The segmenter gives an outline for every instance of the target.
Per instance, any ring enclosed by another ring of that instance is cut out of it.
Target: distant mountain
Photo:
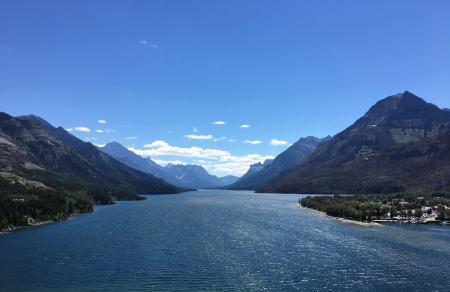
[[[94,145],[80,140],[60,127],[56,128],[41,118],[32,115],[14,118],[4,113],[0,113],[0,137],[7,141],[2,146],[0,170],[22,176],[27,179],[41,182],[53,188],[62,188],[72,190],[103,190],[104,193],[115,192],[140,193],[180,193],[179,189],[151,175],[129,167],[97,149]]]
[[[248,178],[261,171],[267,166],[271,164],[274,160],[272,159],[266,159],[263,163],[259,162],[256,163],[251,165],[250,166],[248,170],[238,181],[242,181],[247,179]]]
[[[166,172],[175,177],[183,182],[191,188],[199,188],[199,189],[220,187],[226,184],[216,176],[209,174],[202,166],[198,165],[175,165],[170,163],[164,168]]]
[[[229,185],[235,183],[239,178],[239,177],[231,175],[229,175],[227,176],[221,177],[219,178],[222,182],[224,185]]]
[[[187,184],[175,177],[166,172],[164,168],[153,161],[149,158],[144,158],[140,156],[129,150],[119,143],[114,141],[107,144],[103,147],[99,147],[100,150],[108,154],[116,159],[121,162],[131,167],[153,175],[164,180],[169,183],[179,187],[186,188],[190,188]]]
[[[250,172],[250,171],[237,182],[226,188],[235,189],[255,189],[262,185],[270,179],[274,177],[282,171],[294,166],[312,152],[321,142],[331,140],[330,136],[321,139],[311,136],[305,138],[301,138],[287,149],[276,157],[271,163],[262,167],[256,171]]]
[[[449,161],[443,153],[450,150],[446,141],[450,127],[450,112],[440,109],[407,91],[403,93],[391,96],[381,100],[371,107],[367,113],[348,128],[336,135],[330,140],[321,144],[307,157],[296,166],[281,173],[257,190],[258,192],[309,193],[366,193],[427,190],[434,191],[448,189],[444,173],[448,173],[448,164],[444,167],[439,159]],[[416,173],[421,173],[422,168],[429,171],[428,180],[421,179],[413,182]],[[421,187],[416,185],[418,181],[422,183]],[[361,166],[366,164],[367,168]]]

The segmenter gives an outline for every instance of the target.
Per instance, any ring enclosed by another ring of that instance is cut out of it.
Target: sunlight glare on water
[[[37,227],[23,229],[0,236],[1,259],[0,291],[53,291],[57,290],[72,291],[133,291],[140,290],[163,291],[347,291],[417,291],[424,289],[431,291],[444,291],[450,282],[443,272],[449,270],[450,240],[449,226],[394,224],[378,227],[368,227],[342,223],[300,207],[297,201],[302,195],[258,194],[242,191],[198,191],[179,195],[147,196],[147,200],[138,202],[119,202],[113,206],[98,206],[93,213],[76,216],[68,220]],[[423,268],[432,265],[433,269]]]

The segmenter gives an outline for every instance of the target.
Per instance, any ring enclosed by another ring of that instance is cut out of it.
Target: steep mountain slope
[[[225,185],[218,177],[210,174],[200,165],[175,165],[169,163],[165,168],[166,172],[176,177],[182,181],[187,185],[192,188],[212,188],[219,187]]]
[[[103,152],[108,154],[116,159],[121,162],[131,167],[153,175],[164,180],[169,183],[179,187],[187,188],[190,187],[180,180],[173,176],[167,173],[163,167],[159,165],[149,158],[144,158],[140,156],[129,150],[117,142],[110,142],[103,147],[99,148]]]
[[[302,193],[312,194],[313,193],[326,194],[330,193],[359,194],[419,193],[450,192],[450,136],[450,132],[445,132],[424,140],[393,146],[364,156],[360,156],[336,169],[326,169],[321,172],[317,171],[312,174],[299,175],[300,171],[292,174],[287,173],[282,179],[262,188],[257,192]]]
[[[381,100],[371,107],[367,113],[348,128],[333,137],[330,141],[322,143],[306,158],[295,167],[281,173],[257,191],[262,192],[328,193],[334,192],[349,193],[359,192],[364,193],[374,191],[374,188],[350,188],[350,182],[368,174],[364,170],[355,166],[357,161],[370,159],[371,155],[388,155],[390,148],[405,144],[407,153],[409,148],[414,149],[414,142],[427,144],[429,139],[450,130],[450,112],[441,109],[406,91],[404,93],[391,96]],[[396,162],[399,166],[388,164],[391,169],[399,169],[403,163],[411,165],[407,160],[408,156],[404,156],[402,160]],[[414,167],[410,169],[402,169],[412,174],[418,170]],[[400,187],[398,181],[397,190],[409,190],[409,188]],[[387,180],[397,181],[395,177],[387,176]],[[387,169],[379,165],[381,174]],[[430,164],[440,165],[437,161],[429,161]],[[395,189],[392,185],[386,192]],[[436,157],[427,152],[429,157]],[[341,182],[346,180],[348,184]]]
[[[271,159],[266,159],[263,163],[259,162],[256,163],[251,165],[250,166],[248,170],[239,180],[239,181],[243,181],[256,174],[263,170],[263,169],[271,164],[275,160]]]
[[[153,176],[131,168],[119,162],[110,156],[98,150],[94,145],[79,140],[61,128],[55,128],[40,118],[36,121],[40,124],[30,120],[14,118],[4,113],[0,113],[0,138],[2,138],[0,157],[0,171],[17,174],[27,179],[41,182],[50,187],[58,189],[79,190],[102,190],[106,193],[115,192],[138,193],[180,193],[179,189]],[[70,145],[66,145],[64,141],[71,141]]]
[[[321,142],[331,140],[330,136],[321,139],[311,136],[305,138],[301,138],[295,143],[276,157],[271,164],[265,166],[257,171],[252,173],[249,175],[244,175],[238,182],[226,188],[233,189],[255,189],[257,188],[284,170],[293,167],[313,151]]]

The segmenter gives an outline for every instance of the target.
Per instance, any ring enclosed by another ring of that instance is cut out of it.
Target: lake
[[[245,191],[199,191],[175,195],[148,196],[146,201],[120,202],[111,206],[97,206],[94,212],[73,217],[66,221],[17,230],[0,236],[0,291],[239,291],[448,291],[450,283],[450,227],[439,225],[390,223],[380,227],[369,227],[342,223],[301,207],[297,202],[303,195],[285,194],[256,194]]]

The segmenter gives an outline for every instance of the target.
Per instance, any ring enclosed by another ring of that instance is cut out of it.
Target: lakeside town
[[[310,196],[300,199],[299,203],[304,207],[321,212],[332,217],[346,219],[361,222],[374,223],[389,222],[396,222],[417,224],[432,223],[445,225],[450,224],[450,201],[449,194],[439,193],[434,194],[418,196],[411,194],[367,195],[356,195],[348,196],[344,195],[322,196]]]
[[[446,215],[446,211],[448,211],[449,207],[445,205],[440,206],[436,205],[434,206],[421,206],[420,210],[415,210],[407,209],[406,214],[403,212],[392,217],[392,212],[388,212],[384,218],[372,220],[374,222],[390,222],[413,223],[413,224],[420,223],[422,224],[427,223],[438,223],[444,225],[450,224],[450,221],[447,221]],[[399,202],[399,204],[407,204],[407,202]],[[387,202],[388,205],[392,206],[392,202]]]

